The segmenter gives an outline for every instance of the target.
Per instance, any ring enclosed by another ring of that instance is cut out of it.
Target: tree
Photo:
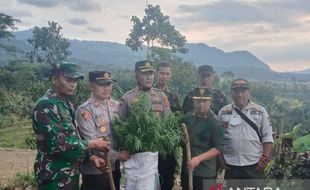
[[[36,26],[33,31],[33,38],[27,39],[28,43],[33,47],[32,51],[28,52],[27,55],[30,59],[32,62],[35,58],[37,62],[45,62],[53,66],[62,61],[66,60],[66,59],[71,53],[68,49],[70,45],[70,43],[66,38],[65,39],[61,33],[62,28],[58,23],[53,21],[49,21],[48,23],[49,27],[43,27],[41,28]]]
[[[0,39],[3,38],[8,38],[13,37],[12,33],[6,30],[9,30],[7,29],[15,30],[17,29],[15,25],[16,22],[21,22],[17,19],[15,19],[11,16],[1,13],[0,14]]]
[[[159,5],[154,6],[149,4],[145,10],[146,15],[141,20],[136,16],[132,16],[131,21],[133,24],[133,28],[132,28],[128,38],[126,40],[126,45],[130,47],[133,51],[137,51],[142,49],[143,44],[146,43],[148,49],[147,53],[147,57],[150,57],[149,50],[154,55],[158,49],[155,49],[156,45],[163,48],[170,48],[173,52],[177,51],[184,54],[187,50],[184,46],[186,42],[185,36],[182,36],[180,32],[176,30],[174,26],[169,22],[169,16],[167,16],[162,13]]]

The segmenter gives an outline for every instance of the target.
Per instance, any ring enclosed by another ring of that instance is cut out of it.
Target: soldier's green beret
[[[82,75],[78,66],[78,65],[72,63],[64,62],[63,63],[57,64],[54,67],[51,72],[51,76],[52,76],[56,74],[61,74],[66,77],[74,79],[84,79],[83,75]]]
[[[211,92],[208,89],[204,87],[197,87],[196,89],[195,87],[192,98],[194,100],[211,100],[212,98]]]
[[[100,85],[103,84],[107,84],[112,83],[117,81],[113,79],[112,78],[112,74],[108,71],[91,71],[93,72],[89,72],[89,81],[91,82],[95,82],[95,83]]]
[[[209,65],[201,65],[203,66],[199,66],[198,69],[198,73],[199,75],[205,73],[209,73],[213,74],[214,72],[213,67]]]
[[[154,71],[153,64],[151,61],[143,60],[144,61],[139,61],[135,63],[135,71],[146,72],[150,71]]]
[[[242,88],[244,88],[249,89],[249,85],[248,81],[242,78],[238,78],[238,79],[233,80],[231,84],[231,89]]]

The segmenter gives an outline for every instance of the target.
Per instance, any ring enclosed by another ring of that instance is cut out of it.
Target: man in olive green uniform
[[[79,167],[81,159],[85,156],[89,149],[96,149],[101,150],[109,148],[108,143],[102,139],[96,139],[88,141],[80,139],[76,126],[74,114],[74,108],[72,104],[69,100],[69,96],[73,95],[77,84],[77,80],[83,79],[83,77],[78,70],[77,64],[64,63],[56,65],[52,70],[51,75],[51,88],[47,91],[45,95],[38,100],[32,114],[33,128],[36,136],[37,150],[38,151],[34,165],[34,170],[39,190],[63,190],[67,189],[74,190],[79,190]],[[103,171],[105,166],[104,160],[97,157],[97,156],[88,154],[88,155],[95,165]]]
[[[227,105],[227,100],[224,94],[218,89],[214,88],[213,84],[214,78],[214,71],[212,66],[208,65],[203,65],[199,67],[198,68],[198,73],[199,87],[197,87],[191,90],[185,98],[183,104],[183,111],[185,114],[193,110],[193,102],[192,98],[194,94],[195,89],[202,87],[206,88],[210,92],[212,97],[212,102],[211,109],[216,115],[223,106]]]
[[[183,149],[182,180],[182,189],[188,189],[188,170],[193,171],[193,189],[198,190],[204,190],[208,189],[216,183],[217,167],[216,169],[217,158],[222,150],[223,146],[224,131],[219,120],[217,116],[210,111],[210,108],[212,100],[211,93],[204,88],[197,88],[193,91],[193,95],[192,97],[194,105],[193,112],[190,112],[184,117],[183,122],[186,124],[188,132],[192,159],[189,162],[186,157],[186,152],[185,148]]]
[[[135,67],[136,77],[138,84],[138,86],[124,94],[121,100],[120,105],[120,113],[121,117],[126,118],[128,115],[130,111],[130,106],[131,102],[138,101],[140,92],[145,92],[148,94],[150,103],[152,107],[153,112],[160,116],[164,116],[167,113],[171,111],[170,109],[170,105],[167,96],[162,91],[158,89],[153,87],[154,78],[154,74],[153,63],[149,61],[140,61],[135,64]],[[159,165],[161,165],[162,160],[160,160]],[[172,174],[172,180],[173,178],[173,172]],[[160,175],[162,175],[161,172]],[[164,190],[166,189],[161,189]]]
[[[112,120],[116,117],[119,117],[119,102],[111,98],[113,83],[116,82],[109,71],[93,71],[89,73],[89,81],[92,94],[88,100],[78,107],[76,114],[80,134],[82,138],[88,140],[100,137],[107,137],[109,140],[111,148],[109,152],[111,163],[111,168],[116,189],[119,190],[120,186],[120,177],[121,177],[119,160],[125,161],[130,157],[126,151],[117,151],[118,147],[115,135],[111,125]],[[108,179],[92,164],[90,160],[86,159],[83,162],[81,167],[82,171],[82,183],[81,190],[100,190],[104,189],[109,190],[110,186]],[[95,154],[103,158],[104,152],[95,152]]]
[[[159,89],[165,93],[168,98],[170,105],[171,110],[172,112],[181,111],[181,107],[177,93],[171,89],[168,85],[170,81],[171,77],[171,64],[167,62],[160,62],[157,66],[156,78],[156,82],[155,87]],[[176,168],[177,162],[175,156],[176,155],[166,155],[165,158],[161,157],[159,159],[159,172],[161,176],[161,189],[164,190],[171,190],[173,187],[174,183],[174,175],[176,172]],[[177,171],[178,175],[180,175],[180,165],[179,163]],[[180,153],[181,155],[181,151],[180,149]]]

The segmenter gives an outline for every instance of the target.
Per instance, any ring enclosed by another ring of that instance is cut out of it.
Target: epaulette
[[[261,112],[262,111],[262,107],[261,106],[257,104],[252,102],[251,107],[251,111]]]
[[[153,87],[152,86],[152,90],[157,91],[162,91],[160,89]]]
[[[134,88],[126,92],[123,96],[133,93],[138,89],[136,88]]]
[[[87,107],[87,104],[88,106],[91,102],[89,98],[88,100],[87,100],[79,106],[78,105],[78,110],[80,108]]]
[[[118,101],[111,99],[110,98],[109,104],[113,106],[115,105],[119,105],[119,101]]]

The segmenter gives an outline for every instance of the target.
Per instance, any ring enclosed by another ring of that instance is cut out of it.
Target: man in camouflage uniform
[[[101,150],[109,148],[108,144],[104,139],[85,140],[81,140],[77,131],[74,113],[74,108],[72,104],[69,100],[69,96],[73,95],[77,84],[77,80],[84,78],[79,71],[77,65],[68,63],[64,63],[55,66],[52,70],[51,75],[51,88],[47,91],[45,95],[38,100],[33,111],[32,117],[33,123],[33,129],[35,133],[37,146],[37,154],[34,166],[34,170],[39,190],[79,190],[79,169],[80,161],[90,149],[96,149]],[[105,164],[103,159],[101,159],[94,155],[88,155],[95,165],[103,171],[105,170]]]
[[[165,116],[163,115],[171,111],[169,102],[167,96],[162,91],[158,89],[153,87],[154,75],[153,63],[149,61],[140,61],[135,64],[135,69],[136,77],[138,84],[138,86],[124,94],[121,100],[120,107],[120,112],[122,117],[127,117],[130,111],[130,104],[134,101],[138,101],[139,95],[142,92],[146,92],[149,96],[150,103],[152,107],[153,112],[160,116]],[[171,180],[172,182],[169,184],[173,184],[173,173],[168,179],[162,178],[163,181]],[[159,167],[164,164],[165,160],[159,158]],[[159,173],[161,177],[165,177],[165,173],[161,173],[160,169]],[[166,190],[163,187],[162,190]]]
[[[194,107],[193,112],[190,112],[184,116],[183,121],[186,125],[188,132],[190,144],[190,148],[192,159],[188,161],[186,155],[186,151],[183,147],[182,181],[182,189],[189,189],[188,178],[188,170],[193,171],[193,189],[198,190],[207,190],[216,183],[217,167],[217,158],[220,154],[223,148],[224,131],[221,123],[217,116],[210,111],[210,108],[212,101],[211,93],[204,88],[196,88],[193,92],[193,98]]]
[[[78,108],[76,113],[79,130],[82,138],[88,140],[95,139],[101,137],[106,137],[109,139],[111,150],[110,148],[109,154],[112,168],[111,168],[116,189],[119,190],[120,186],[120,165],[119,160],[124,161],[129,159],[129,154],[125,151],[117,151],[117,144],[116,137],[111,125],[113,118],[119,117],[119,102],[112,99],[111,96],[113,85],[115,81],[112,77],[110,72],[106,71],[94,71],[89,73],[89,82],[92,93],[91,97]],[[82,183],[81,190],[103,190],[101,189],[110,190],[110,185],[106,176],[92,164],[90,160],[86,159],[83,162],[81,167],[82,171]],[[93,152],[101,158],[104,156],[104,152],[99,152]]]
[[[172,89],[168,87],[171,77],[171,64],[167,62],[160,62],[157,66],[156,79],[156,83],[154,86],[164,92],[168,98],[170,105],[171,110],[172,112],[181,111],[181,107],[177,93],[172,90]],[[161,189],[165,190],[165,189],[169,190],[173,187],[174,177],[178,178],[175,182],[180,181],[179,179],[181,164],[176,162],[176,157],[181,157],[178,155],[168,155],[164,158],[159,156],[159,164],[160,162],[159,168],[159,172],[161,175]],[[180,151],[175,151],[181,154],[181,149],[180,147]]]
[[[248,81],[244,79],[240,78],[232,81],[231,88],[231,92],[233,103],[227,105],[222,108],[219,113],[219,117],[224,123],[225,136],[224,143],[223,156],[221,160],[221,167],[226,169],[225,179],[227,179],[228,187],[238,188],[242,189],[247,186],[252,188],[262,185],[260,181],[253,181],[256,179],[261,179],[265,168],[268,163],[273,141],[272,134],[272,127],[271,127],[268,114],[262,106],[251,101]]]
[[[170,105],[171,110],[172,112],[181,111],[181,107],[177,93],[168,86],[171,78],[171,73],[172,73],[171,69],[172,67],[170,63],[166,62],[160,62],[157,66],[156,79],[156,83],[154,86],[164,92],[168,98]]]
[[[211,110],[217,115],[219,111],[225,104],[226,106],[227,102],[226,98],[222,92],[218,89],[213,88],[214,75],[214,71],[212,66],[208,65],[203,65],[199,67],[198,68],[198,73],[199,87],[196,87],[196,89],[201,88],[206,88],[206,90],[210,91],[212,96],[212,101]],[[195,89],[192,89],[185,98],[183,104],[183,109],[184,113],[192,112],[193,108],[193,101],[192,99]]]

